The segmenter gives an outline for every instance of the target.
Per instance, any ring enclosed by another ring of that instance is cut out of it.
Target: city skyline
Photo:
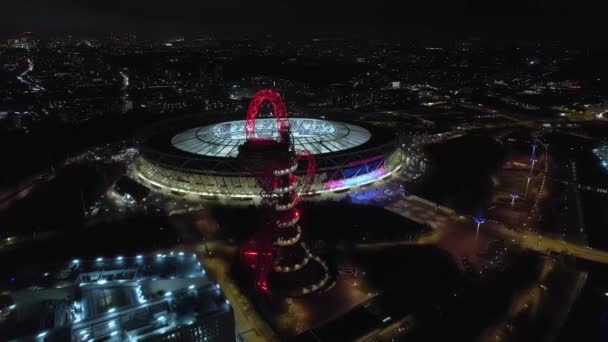
[[[302,342],[368,341],[603,342],[608,335],[608,52],[601,38],[605,4],[586,2],[439,0],[416,3],[363,2],[297,3],[228,1],[211,3],[177,0],[172,3],[60,0],[53,3],[32,0],[6,5],[0,17],[0,258],[0,295],[0,339],[38,342],[91,341]]]

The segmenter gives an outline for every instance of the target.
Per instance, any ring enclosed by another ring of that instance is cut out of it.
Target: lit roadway
[[[52,173],[46,173],[44,174],[40,174],[30,178],[14,188],[0,193],[0,210],[6,209],[12,205],[15,202],[26,197],[39,185],[43,184],[52,180],[56,175]]]
[[[578,258],[600,263],[608,264],[608,252],[600,250],[533,232],[509,229],[502,223],[493,220],[489,220],[481,226],[480,234],[488,236],[497,237],[510,240],[527,249],[536,251],[544,254],[555,253],[563,253],[574,256]],[[475,227],[471,219],[436,207],[431,203],[413,196],[409,196],[387,206],[385,208],[414,221],[428,224],[432,229],[439,230],[447,229],[457,227],[467,228],[473,231]]]
[[[12,188],[0,190],[0,210],[4,210],[8,208],[18,201],[26,197],[39,186],[51,181],[56,177],[55,168],[59,169],[69,165],[78,163],[85,159],[89,152],[85,152],[75,156],[68,158],[62,162],[55,165],[53,170],[48,172],[44,172],[30,177]]]
[[[220,256],[234,255],[238,253],[238,247],[222,243],[208,242],[206,248],[204,244],[190,245],[180,245],[178,249],[186,251],[196,252],[203,267],[220,285],[223,292],[232,305],[235,317],[236,333],[241,337],[236,339],[239,341],[256,342],[278,341],[278,338],[270,327],[259,314],[249,299],[241,291],[236,283],[230,275],[230,266],[226,260],[231,258],[213,257],[213,255]],[[205,255],[208,249],[211,255]]]

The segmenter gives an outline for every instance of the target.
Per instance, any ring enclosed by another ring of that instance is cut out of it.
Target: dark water
[[[427,153],[430,162],[426,174],[416,190],[416,194],[422,197],[447,206],[464,213],[477,214],[485,208],[491,200],[493,187],[491,177],[502,164],[505,154],[502,145],[490,138],[484,136],[468,135],[463,137],[449,140],[443,143],[429,146]]]

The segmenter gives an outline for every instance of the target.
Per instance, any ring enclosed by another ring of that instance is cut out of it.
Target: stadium
[[[288,125],[293,139],[292,144],[296,152],[305,151],[314,156],[314,180],[301,195],[302,199],[343,194],[351,190],[369,185],[387,178],[399,171],[408,159],[399,145],[396,134],[387,129],[313,118],[289,118],[277,115],[285,105],[273,103],[271,99],[257,99],[257,105],[252,120],[251,105],[246,120],[207,122],[203,124],[199,116],[165,122],[149,128],[138,138],[139,155],[132,165],[131,174],[134,179],[152,190],[178,196],[197,197],[201,199],[227,202],[240,201],[255,201],[260,199],[260,188],[254,176],[242,167],[238,159],[239,147],[247,141],[247,131],[254,131],[256,137],[273,138],[278,134],[277,126]],[[274,110],[276,118],[257,118],[257,113],[265,100],[269,100]],[[296,167],[295,174],[300,176],[310,172],[309,162]]]

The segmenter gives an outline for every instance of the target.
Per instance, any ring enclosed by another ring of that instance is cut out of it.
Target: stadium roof
[[[322,120],[302,118],[290,118],[293,139],[296,150],[307,150],[314,154],[323,154],[337,152],[360,146],[370,140],[371,134],[367,129],[351,124]],[[171,140],[172,145],[179,150],[194,154],[212,157],[238,157],[238,147],[246,141],[245,130],[245,120],[241,121],[234,121],[189,129],[174,136]],[[276,119],[257,119],[255,132],[261,137],[270,138],[276,136]]]

